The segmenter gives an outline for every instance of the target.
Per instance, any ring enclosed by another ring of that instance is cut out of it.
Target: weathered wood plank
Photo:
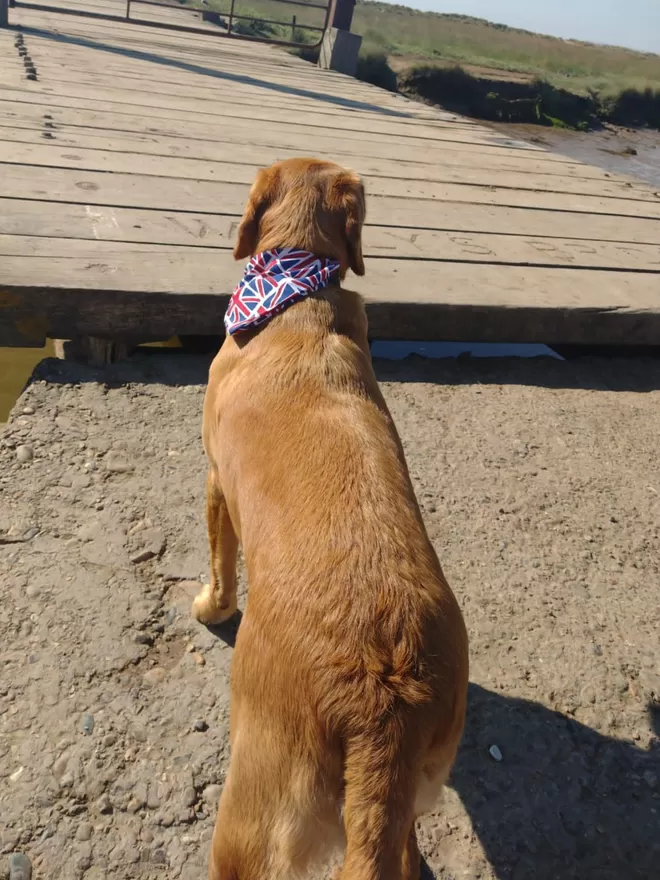
[[[558,206],[567,210],[574,207],[572,199],[597,198],[611,212],[617,212],[618,201],[625,200],[621,213],[636,213],[635,202],[643,202],[638,211],[660,217],[660,200],[652,189],[643,185],[565,177],[528,174],[523,178],[515,172],[500,170],[495,174],[470,168],[457,169],[445,167],[436,170],[426,167],[416,176],[409,174],[398,176],[395,162],[370,163],[377,170],[367,174],[357,162],[355,168],[365,175],[369,190],[372,194],[421,199],[452,198],[455,186],[488,188],[491,194],[500,193],[499,202],[508,203],[510,190],[533,193],[542,208],[546,193],[568,196]],[[17,162],[21,164],[63,168],[77,168],[173,178],[243,183],[250,186],[260,164],[222,160],[212,161],[187,157],[150,156],[136,151],[113,151],[79,147],[73,151],[54,142],[21,145],[18,149],[14,143],[0,140],[0,163]],[[481,201],[483,196],[475,195],[473,200],[468,194],[460,199],[468,201]],[[303,143],[300,150],[305,154]]]
[[[43,224],[32,223],[32,229],[39,229],[38,235],[27,231],[6,233],[4,223],[0,217],[0,257],[93,257],[99,260],[125,260],[132,255],[151,253],[189,257],[191,273],[195,273],[196,255],[201,251],[232,251],[239,218],[206,218],[156,213],[156,222],[150,225],[144,212],[105,210],[88,208],[74,217],[68,214],[69,223],[60,215],[57,232],[53,229],[45,235]],[[364,233],[365,258],[394,258],[413,261],[426,260],[429,272],[442,271],[442,263],[463,262],[548,266],[657,272],[660,284],[660,248],[656,245],[638,245],[561,238],[553,239],[538,237],[380,227],[366,226]],[[136,226],[140,237],[135,238],[131,226]],[[143,235],[151,235],[150,240],[142,240]],[[130,224],[139,218],[143,223]]]
[[[200,84],[199,78],[190,73],[188,81],[179,82],[168,80],[166,76],[153,81],[146,79],[136,71],[133,77],[118,72],[112,79],[113,89],[121,92],[123,99],[135,98],[141,102],[147,94],[191,100],[221,102],[223,108],[235,115],[245,117],[245,100],[254,92],[254,86],[244,88],[238,83],[217,78],[208,75],[206,82]],[[309,113],[312,120],[320,118],[325,122],[336,120],[341,127],[348,120],[388,118],[384,107],[379,114],[379,106],[368,104],[345,93],[327,94],[327,100],[323,103],[313,96],[314,92],[295,94],[294,78],[289,84],[282,82],[280,91],[274,91],[274,83],[269,81],[264,97],[268,97],[268,108],[291,113]],[[78,87],[108,89],[108,77],[80,71],[74,78],[70,67],[61,72],[58,67],[45,68],[39,63],[40,74],[55,86],[55,93],[70,93],[69,89]],[[458,123],[449,120],[430,122],[412,115],[408,118],[396,117],[397,123],[405,127],[407,134],[414,134],[417,127],[430,128],[440,131],[477,131],[489,137],[493,136],[492,130]],[[165,75],[169,68],[162,68]]]
[[[494,230],[507,230],[496,236],[502,246],[505,241],[513,240],[511,247],[520,247],[516,239],[534,242],[533,247],[541,252],[543,245],[539,242],[548,242],[547,252],[564,240],[586,244],[582,249],[579,244],[571,245],[568,251],[579,265],[582,250],[588,256],[590,247],[597,247],[599,261],[590,260],[584,264],[623,266],[630,257],[642,261],[641,265],[628,265],[631,269],[653,267],[660,251],[660,222],[637,219],[564,213],[560,229],[554,212],[530,211],[525,209],[438,203],[435,207],[434,216],[435,228],[419,228],[420,213],[413,204],[385,201],[383,212],[375,215],[370,209],[370,219],[379,225],[367,225],[365,234],[368,247],[391,245],[391,235],[402,235],[406,250],[396,252],[408,255],[408,240],[411,255],[420,258],[445,256],[446,239],[426,235],[436,231],[444,235],[471,236],[489,235]],[[4,234],[80,238],[92,238],[96,240],[222,247],[229,247],[235,236],[240,213],[222,215],[169,210],[112,207],[84,204],[0,199],[0,232]],[[627,245],[648,245],[649,249],[627,251]],[[495,252],[505,260],[505,252],[501,246]],[[383,239],[375,239],[377,230],[382,230]],[[571,262],[566,256],[561,261]]]
[[[254,97],[255,87],[263,89],[271,108],[311,113],[313,117],[338,117],[338,122],[361,119],[388,118],[394,113],[396,123],[405,126],[408,134],[420,129],[475,132],[493,138],[494,130],[460,117],[428,117],[415,113],[416,104],[394,104],[382,100],[383,91],[366,92],[342,83],[329,89],[327,81],[318,79],[318,72],[313,68],[309,71],[293,71],[289,76],[273,75],[273,67],[261,68],[257,65],[251,68],[250,75],[257,85],[245,84],[242,80],[245,75],[243,65],[234,65],[235,75],[230,78],[231,67],[225,63],[218,70],[210,69],[203,75],[164,64],[153,81],[144,75],[153,72],[136,66],[104,65],[105,71],[101,75],[96,67],[74,66],[69,55],[63,57],[59,65],[49,52],[43,62],[36,52],[34,56],[42,75],[60,91],[69,86],[107,88],[109,79],[114,87],[128,97],[133,93],[210,100],[217,104],[221,100],[223,108],[232,109],[234,114],[245,115],[245,99]],[[318,82],[323,91],[319,97],[314,97],[313,82]],[[312,80],[307,76],[301,89],[301,73],[312,73]],[[522,141],[520,147],[528,147]]]
[[[242,213],[250,182],[236,183],[190,178],[177,178],[114,172],[110,174],[101,171],[14,164],[0,166],[0,197],[25,198],[122,206],[167,208],[174,204],[179,210],[231,213]],[[407,202],[418,213],[417,226],[434,226],[435,206],[446,202],[524,207],[557,211],[567,211],[660,219],[660,203],[591,196],[581,196],[522,190],[464,186],[459,184],[423,184],[407,181],[392,181],[368,178],[371,217],[383,217],[385,222],[392,205],[397,213]],[[388,203],[386,211],[382,199]]]
[[[410,118],[427,118],[432,124],[444,120],[457,120],[459,124],[481,126],[479,122],[459,117],[455,113],[435,108],[431,110],[422,103],[402,102],[398,96],[362,82],[328,71],[322,71],[274,47],[261,45],[246,59],[243,53],[250,50],[250,46],[240,41],[208,41],[202,36],[184,37],[184,45],[171,44],[170,35],[163,35],[164,40],[153,40],[151,32],[129,27],[130,37],[116,38],[115,23],[93,23],[91,32],[83,33],[77,20],[71,18],[66,36],[57,36],[55,41],[40,33],[30,33],[30,42],[36,57],[44,64],[69,71],[72,59],[83,71],[97,71],[99,55],[119,70],[132,71],[157,67],[159,76],[168,72],[196,76],[218,73],[262,75],[278,84],[300,85],[301,79],[314,78],[326,94],[372,99],[382,107],[401,110]],[[249,69],[244,65],[249,59]]]
[[[403,285],[414,300],[432,303],[439,294],[455,304],[486,306],[493,295],[505,307],[523,306],[534,289],[536,305],[567,308],[580,304],[592,308],[616,307],[624,294],[627,308],[660,310],[658,291],[659,273],[614,272],[568,268],[500,266],[495,274],[488,264],[435,263],[436,271],[430,272],[427,262],[412,260],[393,260],[385,258],[370,260],[365,278],[350,277],[345,284],[371,298],[394,301],[401,297]],[[122,254],[113,243],[107,253],[99,246],[99,261],[91,264],[87,255],[53,256],[48,245],[45,253],[7,256],[3,258],[3,289],[14,292],[22,287],[47,290],[113,291],[117,293],[147,293],[193,295],[219,295],[231,293],[240,271],[231,253],[221,250],[144,248],[134,260],[128,250]],[[66,278],[56,269],[66,267]]]
[[[155,103],[136,104],[108,99],[102,102],[103,111],[142,116],[146,123],[150,119],[156,120],[156,124],[170,123],[176,126],[191,123],[200,123],[219,126],[226,131],[236,130],[251,133],[253,137],[260,126],[243,117],[211,112],[209,107],[206,111],[194,110],[188,107],[171,108],[159,106]],[[459,136],[448,135],[437,138],[420,138],[387,131],[387,142],[410,149],[444,149],[449,144],[458,144],[463,149],[482,154],[495,149],[505,151],[510,155],[548,158],[546,151],[521,149],[506,142],[467,142]],[[322,138],[331,137],[341,138],[343,142],[368,143],[383,143],[383,132],[372,132],[360,126],[342,128],[305,123],[301,120],[283,120],[268,111],[261,111],[267,118],[263,119],[274,132],[294,134],[298,138],[308,133]],[[19,88],[14,89],[7,87],[3,92],[1,100],[13,103],[36,104],[42,107],[44,113],[52,113],[59,108],[96,109],[98,102],[77,95],[45,94]],[[557,157],[557,161],[567,161],[562,157]]]
[[[173,115],[190,114],[201,114],[221,122],[229,118],[252,119],[256,122],[290,124],[287,120],[283,121],[276,108],[270,109],[264,95],[260,105],[251,104],[250,108],[226,109],[211,99],[194,97],[172,97],[162,94],[146,94],[135,91],[129,92],[108,85],[103,89],[71,83],[55,83],[49,93],[55,103],[61,98],[80,100],[85,105],[103,103],[111,103],[124,109],[133,108],[133,112],[138,108],[156,109]],[[361,117],[352,122],[350,113],[331,117],[320,113],[318,120],[301,122],[305,128],[340,131],[351,137],[362,135],[386,135],[390,137],[411,138],[440,143],[447,141],[481,146],[504,147],[530,153],[541,152],[538,148],[515,142],[498,134],[493,130],[474,131],[465,129],[455,131],[422,124],[413,129],[395,118],[374,114],[374,118]],[[19,98],[35,94],[27,89],[7,87],[4,95]]]
[[[604,194],[610,189],[611,194],[621,193],[628,198],[638,190],[648,193],[648,188],[637,181],[631,183],[625,178],[593,168],[593,173],[582,175],[583,166],[550,164],[541,162],[525,162],[523,166],[515,160],[490,154],[482,157],[452,151],[443,157],[442,165],[409,161],[395,161],[389,156],[364,158],[348,152],[332,154],[332,159],[365,174],[415,180],[465,180],[488,185],[500,180],[500,172],[515,173],[523,184],[529,179],[533,186],[540,175],[552,189]],[[213,139],[205,140],[140,133],[119,136],[111,129],[101,130],[64,126],[58,121],[53,128],[44,128],[43,113],[32,120],[32,127],[21,128],[8,125],[8,118],[0,113],[0,142],[41,145],[47,142],[56,146],[100,150],[116,154],[137,153],[146,156],[180,158],[233,163],[237,158],[236,141]],[[300,149],[274,148],[270,146],[243,144],[240,153],[241,164],[262,167],[278,160],[300,155]],[[310,147],[305,150],[305,155],[328,159],[328,152]]]
[[[158,52],[166,50],[168,55],[161,58],[163,62],[179,62],[207,66],[212,69],[237,70],[245,73],[245,68],[236,67],[249,58],[249,70],[267,70],[270,77],[279,72],[292,74],[300,78],[316,77],[326,91],[336,90],[338,94],[355,94],[376,96],[382,106],[401,107],[401,99],[374,87],[329,71],[321,72],[297,58],[272,47],[259,45],[253,51],[253,45],[241,41],[209,39],[196,34],[193,41],[184,34],[157,32],[115,22],[89,21],[82,19],[67,19],[67,35],[80,35],[81,39],[91,39],[88,45],[69,39],[65,42],[47,44],[46,39],[32,34],[31,39],[39,46],[48,45],[47,57],[59,53],[61,57],[75,55],[89,60],[94,51],[93,46],[103,49],[124,49],[131,61],[136,62],[140,56],[134,53],[143,49],[145,59],[159,60]],[[437,121],[443,118],[456,118],[456,114],[448,113],[438,109],[431,110],[424,105],[407,103],[408,112]],[[63,24],[60,16],[38,13],[40,24],[47,23],[56,29]],[[110,59],[123,57],[115,52],[105,54]],[[473,121],[462,119],[461,125],[469,125]]]
[[[415,125],[421,123],[440,128],[451,127],[488,131],[488,127],[482,123],[441,111],[430,114],[425,112],[423,104],[405,103],[382,90],[371,87],[353,79],[334,80],[318,72],[312,65],[291,69],[256,59],[250,66],[250,77],[267,78],[267,86],[272,100],[288,102],[307,101],[318,113],[323,111],[318,102],[299,93],[301,84],[317,83],[324,95],[362,103],[373,108],[371,113],[379,107],[385,113],[395,112],[399,121]],[[191,91],[202,96],[211,90],[234,103],[242,97],[253,94],[254,86],[244,83],[245,67],[242,61],[233,62],[223,54],[221,64],[204,62],[203,67],[190,56],[170,59],[173,63],[159,65],[158,77],[154,81],[162,82],[167,90],[185,88],[188,95]],[[126,81],[127,90],[149,88],[151,81],[144,76],[152,62],[146,61],[125,60],[120,56],[110,56],[104,66],[104,74],[99,73],[94,53],[88,52],[83,56],[68,51],[57,57],[53,51],[41,52],[36,48],[34,56],[45,75],[59,81],[77,82],[91,85],[107,83],[105,72],[115,80]],[[332,105],[327,105],[327,111],[334,113],[341,112]],[[368,112],[357,107],[350,111],[357,114]],[[280,94],[274,90],[274,86],[284,86]],[[296,94],[287,94],[286,87],[290,88]]]
[[[500,266],[495,273],[492,266],[444,263],[434,274],[422,262],[372,261],[365,279],[350,279],[348,285],[361,292],[367,301],[373,335],[380,338],[417,339],[458,339],[560,343],[618,343],[657,344],[660,340],[660,307],[657,296],[658,276],[632,273]],[[92,263],[87,258],[4,257],[0,301],[0,345],[41,344],[45,337],[91,336],[116,339],[135,338],[139,328],[147,328],[152,338],[222,332],[222,317],[237,271],[230,255],[198,253],[195,258],[196,274],[191,273],[188,259],[144,253],[136,260]]]
[[[454,144],[445,144],[438,148],[423,142],[410,141],[405,143],[379,138],[358,140],[338,134],[313,132],[298,124],[284,125],[254,126],[243,120],[233,120],[230,126],[200,121],[194,114],[188,119],[130,113],[114,112],[105,105],[103,110],[58,105],[54,106],[47,101],[8,101],[0,96],[0,116],[4,125],[21,124],[25,119],[43,125],[46,115],[57,126],[70,126],[76,128],[99,128],[120,134],[141,134],[173,139],[186,138],[210,142],[223,141],[237,144],[290,149],[300,156],[302,137],[308,149],[328,156],[344,152],[349,155],[441,166],[446,163],[485,168],[506,167],[524,172],[573,173],[586,177],[605,178],[605,173],[561,156],[547,153],[522,154],[505,148],[491,149],[487,147],[472,148]]]
[[[131,19],[133,23],[137,21],[153,22],[164,21],[178,26],[206,30],[213,36],[220,30],[211,23],[203,21],[201,13],[191,8],[166,7],[154,8],[141,4],[136,0],[131,12]],[[83,13],[88,12],[99,14],[117,16],[124,16],[126,12],[126,2],[107,4],[93,3],[73,4],[59,0],[48,0],[48,5],[55,10],[60,9],[71,11],[77,8]],[[35,10],[34,14],[54,18],[53,13],[39,13]],[[23,16],[30,15],[28,7],[20,9]],[[105,22],[101,20],[100,25],[114,24],[116,22]],[[86,22],[90,19],[81,19]]]

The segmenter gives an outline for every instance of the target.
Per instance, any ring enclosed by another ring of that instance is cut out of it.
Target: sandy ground
[[[660,361],[421,362],[379,365],[386,395],[401,433],[431,536],[464,611],[471,639],[472,680],[467,730],[443,810],[420,823],[421,847],[437,879],[528,880],[652,880],[660,872],[660,533]],[[160,353],[101,372],[46,360],[15,408],[0,445],[0,877],[58,880],[203,879],[215,808],[227,765],[228,674],[236,625],[210,632],[190,619],[188,606],[207,567],[203,501],[205,466],[200,440],[200,419],[207,360]]]

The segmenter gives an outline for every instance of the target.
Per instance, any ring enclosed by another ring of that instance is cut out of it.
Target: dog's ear
[[[364,187],[361,180],[355,173],[345,172],[336,177],[332,184],[331,201],[334,207],[343,213],[344,235],[350,268],[356,275],[361,276],[365,274],[365,268],[362,249],[362,228],[365,220],[366,210]]]
[[[277,169],[272,168],[260,169],[250,191],[246,207],[238,229],[237,240],[233,254],[236,260],[247,258],[255,253],[259,239],[259,228],[261,219],[265,210],[273,201],[278,174]]]

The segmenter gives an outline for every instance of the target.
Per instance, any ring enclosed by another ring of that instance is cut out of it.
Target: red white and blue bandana
[[[232,294],[224,321],[227,332],[232,335],[242,330],[259,325],[295,302],[314,292],[327,286],[340,270],[340,262],[317,257],[308,252],[291,248],[278,248],[255,255],[245,267],[243,278]]]

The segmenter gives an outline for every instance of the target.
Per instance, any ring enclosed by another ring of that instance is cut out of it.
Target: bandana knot
[[[327,286],[340,269],[340,262],[317,257],[306,251],[290,248],[279,248],[257,254],[246,265],[242,279],[232,294],[224,321],[227,332],[232,335],[249,327],[257,326],[306,296]]]

